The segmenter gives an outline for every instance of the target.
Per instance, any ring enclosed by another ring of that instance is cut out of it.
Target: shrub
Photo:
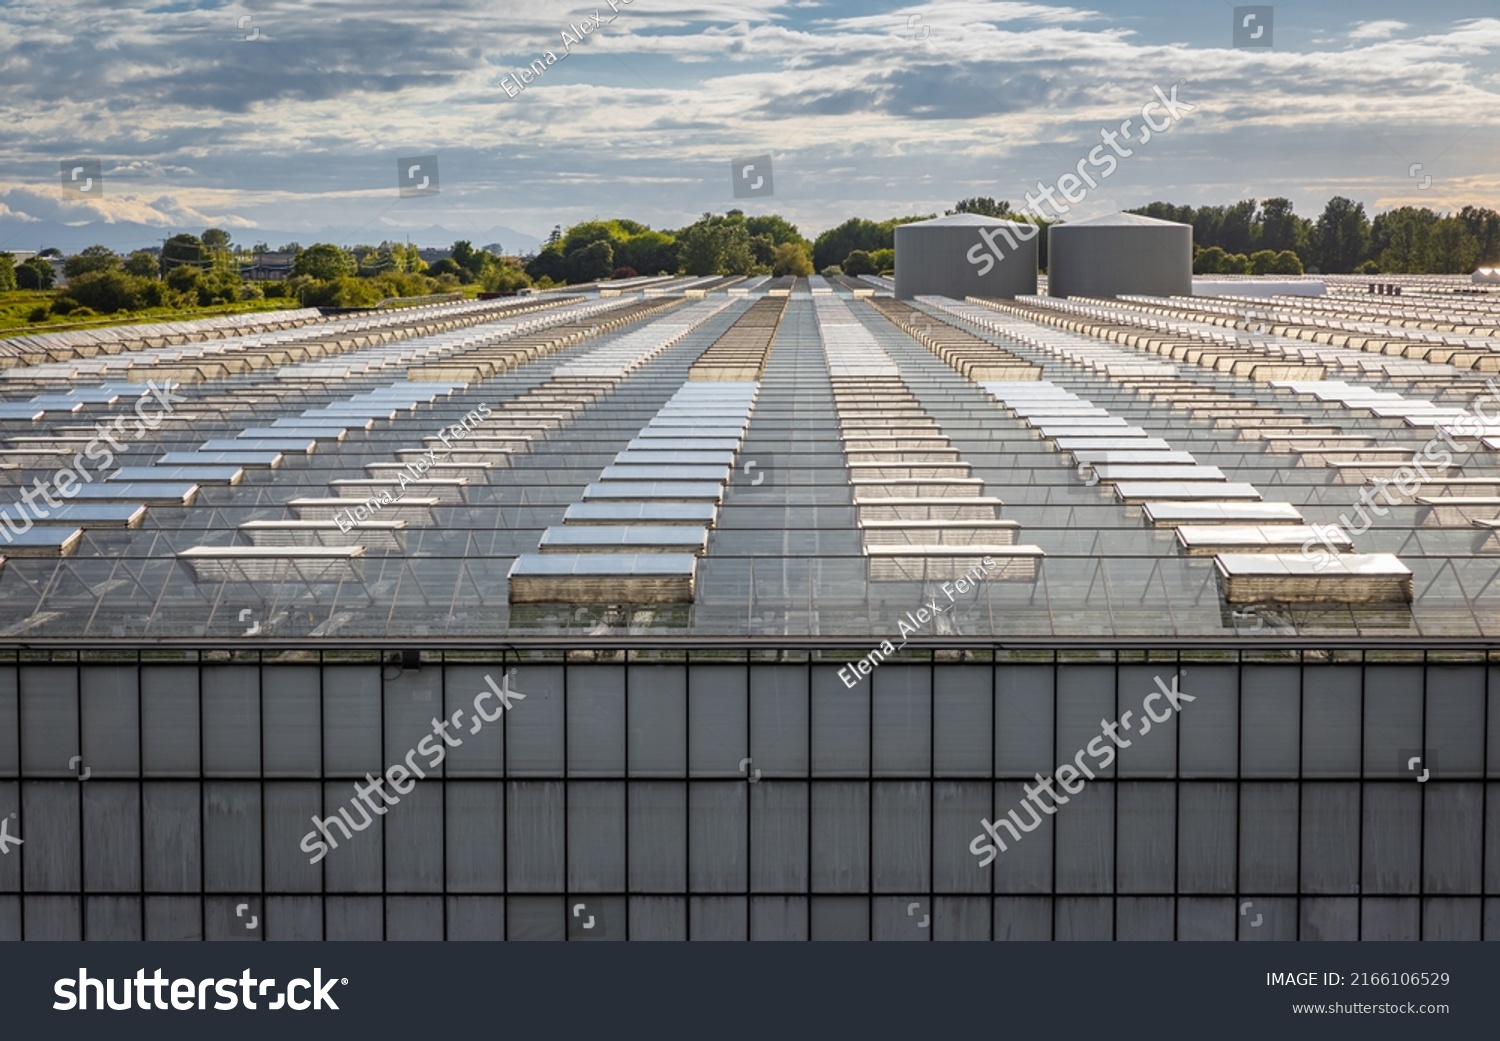
[[[786,242],[777,246],[774,251],[771,272],[772,276],[782,276],[786,275],[801,276],[811,275],[813,271],[812,263],[803,247],[796,243]]]
[[[855,277],[868,274],[874,274],[877,270],[870,253],[863,250],[852,250],[842,264],[842,273]]]
[[[197,301],[200,306],[209,306],[213,304],[232,302],[239,298],[240,279],[236,273],[216,269],[203,276],[197,288]]]
[[[98,313],[106,314],[140,309],[146,306],[144,288],[152,281],[125,274],[119,267],[88,272],[72,279],[67,288],[54,302],[53,310],[59,313],[70,313],[78,307],[87,307]]]
[[[367,307],[379,302],[382,297],[377,289],[368,282],[351,276],[345,276],[324,282],[315,282],[306,289],[305,300],[309,306]]]
[[[202,278],[200,271],[196,268],[189,265],[180,264],[171,268],[165,279],[166,284],[176,292],[189,295],[196,298]]]
[[[482,281],[483,289],[487,292],[494,292],[512,294],[532,284],[530,276],[517,264],[506,261],[486,271]]]
[[[1217,273],[1224,274],[1251,274],[1250,259],[1243,254],[1226,254],[1220,261]]]
[[[1272,273],[1279,274],[1300,275],[1304,273],[1303,266],[1299,257],[1296,253],[1290,250],[1283,250],[1276,255],[1275,263],[1272,269]]]

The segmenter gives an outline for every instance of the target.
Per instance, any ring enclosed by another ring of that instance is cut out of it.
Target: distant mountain
[[[483,230],[464,228],[455,230],[436,225],[415,231],[376,224],[355,228],[326,227],[316,230],[230,229],[233,242],[246,247],[263,242],[274,248],[295,241],[305,247],[317,242],[335,242],[342,245],[377,244],[382,240],[409,241],[420,247],[445,247],[464,238],[477,247],[497,243],[509,254],[534,252],[540,245],[539,238],[502,225]],[[121,253],[143,248],[159,247],[164,239],[185,231],[198,234],[203,228],[161,227],[137,223],[113,223],[93,222],[73,226],[52,221],[29,221],[0,217],[0,250],[34,250],[53,246],[70,255],[90,245],[101,244]]]

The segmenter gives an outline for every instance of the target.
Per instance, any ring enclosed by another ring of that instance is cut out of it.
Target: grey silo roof
[[[1064,228],[1121,226],[1140,227],[1156,226],[1165,227],[1191,227],[1183,223],[1164,220],[1126,212],[1118,212],[1084,220],[1064,222],[1053,226]]]
[[[990,226],[999,225],[1016,225],[1024,222],[994,218],[978,214],[964,213],[957,213],[941,217],[899,225],[898,229],[937,227]]]

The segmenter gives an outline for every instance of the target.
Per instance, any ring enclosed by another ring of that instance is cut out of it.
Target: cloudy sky
[[[1312,217],[1331,194],[1347,194],[1375,210],[1408,203],[1443,209],[1473,203],[1500,208],[1500,14],[1492,0],[1327,1],[1274,4],[1271,49],[1233,48],[1234,5],[1220,0],[1136,0],[1079,5],[966,0],[910,5],[839,0],[636,0],[599,5],[600,28],[565,50],[561,31],[594,17],[596,5],[544,0],[252,0],[236,3],[70,0],[5,0],[0,9],[0,219],[135,221],[176,230],[218,224],[251,242],[257,229],[361,228],[371,241],[435,224],[462,230],[505,225],[536,235],[584,218],[626,216],[669,228],[738,205],[752,213],[782,212],[810,235],[850,217],[938,211],[974,194],[1013,200],[1075,167],[1108,129],[1138,114],[1158,85],[1193,107],[1168,131],[1141,145],[1070,214],[1082,218],[1159,199],[1197,204],[1285,194]],[[734,202],[730,160],[763,153],[774,157],[774,196]],[[398,157],[437,154],[441,194],[402,199],[395,183]],[[106,193],[89,197],[59,185],[59,162],[86,156],[101,160]],[[512,99],[501,80],[549,50],[561,59]]]

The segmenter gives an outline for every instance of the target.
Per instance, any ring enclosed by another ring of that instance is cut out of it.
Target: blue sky
[[[541,237],[556,223],[623,215],[668,228],[729,207],[784,214],[810,235],[850,217],[939,211],[973,194],[1012,199],[1071,170],[1110,129],[1174,84],[1192,112],[1136,150],[1069,215],[1084,218],[1158,199],[1197,204],[1285,194],[1309,217],[1333,194],[1350,195],[1374,211],[1408,203],[1442,209],[1473,203],[1500,208],[1500,11],[1483,2],[1276,3],[1272,50],[1232,48],[1233,3],[1209,0],[1074,5],[966,0],[921,4],[756,0],[632,0],[612,16],[609,4],[498,0],[121,4],[84,0],[9,0],[0,11],[0,219],[135,221],[175,229],[222,225],[251,242],[257,228],[363,227],[372,241],[435,224],[461,229],[507,225]],[[564,55],[561,32],[598,10],[604,23],[513,99],[501,79],[549,50]],[[735,203],[731,159],[771,153],[776,195]],[[395,180],[399,156],[438,155],[441,195],[401,199]],[[92,198],[59,186],[59,161],[82,157],[102,160],[107,191]]]

